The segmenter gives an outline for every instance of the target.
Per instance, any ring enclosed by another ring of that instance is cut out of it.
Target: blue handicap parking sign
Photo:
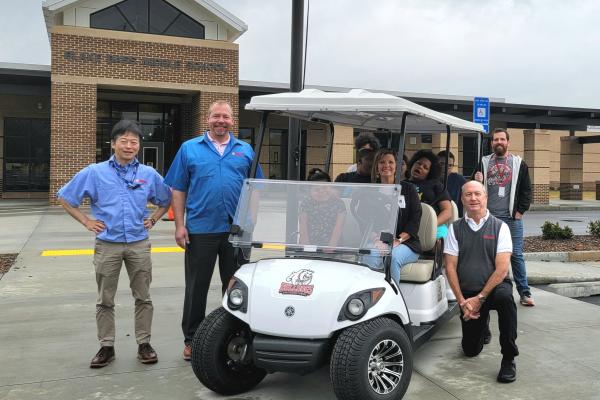
[[[489,117],[490,107],[489,98],[485,97],[475,97],[473,103],[473,122],[477,123],[482,124],[487,133],[489,133]]]

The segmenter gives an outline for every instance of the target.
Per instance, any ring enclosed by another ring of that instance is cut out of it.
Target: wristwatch
[[[487,297],[481,294],[480,294],[477,296],[481,305],[483,305],[485,302],[487,298]]]
[[[150,218],[150,221],[153,227],[156,223],[156,220],[154,218]]]

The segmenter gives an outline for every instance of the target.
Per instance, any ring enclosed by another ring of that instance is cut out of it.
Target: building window
[[[254,128],[239,128],[238,135],[238,139],[245,141],[253,147],[254,147]]]
[[[4,191],[21,191],[32,192],[49,190],[50,151],[50,121],[46,119],[16,118],[6,118],[4,124]]]
[[[205,39],[205,30],[204,26],[165,1],[161,0],[126,0],[91,14],[90,19],[90,27],[94,28],[174,36],[201,39]]]

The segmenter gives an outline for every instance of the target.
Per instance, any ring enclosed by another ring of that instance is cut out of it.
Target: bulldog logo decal
[[[311,284],[314,271],[307,269],[301,269],[301,270],[292,272],[286,279],[286,282],[282,282],[280,286],[279,293],[284,294],[306,296],[310,296],[313,291],[314,285]]]

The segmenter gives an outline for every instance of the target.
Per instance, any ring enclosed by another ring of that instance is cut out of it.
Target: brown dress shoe
[[[183,359],[187,361],[189,361],[191,360],[192,350],[191,345],[187,344],[186,343],[183,352]]]
[[[141,363],[146,364],[152,364],[157,362],[158,360],[157,354],[149,343],[144,343],[139,345],[138,350],[138,354],[137,358],[139,359]]]
[[[107,365],[115,359],[115,352],[113,346],[102,346],[91,362],[90,368],[101,368]]]

